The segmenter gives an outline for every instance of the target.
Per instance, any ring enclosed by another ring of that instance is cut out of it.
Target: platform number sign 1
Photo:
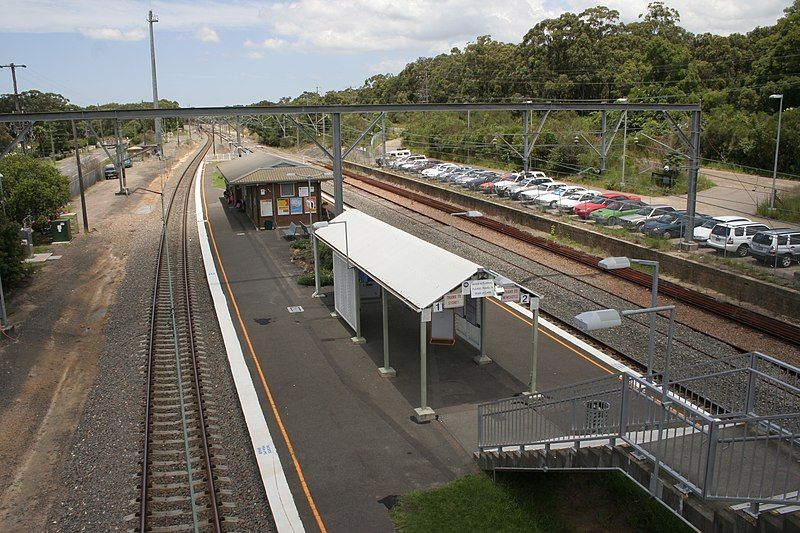
[[[433,304],[433,312],[436,313],[442,312],[444,308],[444,301],[439,301]]]

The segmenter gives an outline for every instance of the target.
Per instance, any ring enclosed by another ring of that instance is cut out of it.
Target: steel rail
[[[721,302],[711,297],[669,281],[660,281],[659,286],[659,293],[751,328],[768,334],[782,341],[795,345],[800,346],[800,327],[748,309],[739,307],[727,302]],[[601,258],[526,232],[507,224],[485,217],[472,217],[469,221],[513,238],[610,274],[643,287],[650,288],[652,284],[652,275],[630,268],[607,271],[599,268],[598,263]],[[428,196],[349,171],[344,171],[346,176],[450,214],[464,209]]]
[[[153,372],[153,365],[155,349],[158,300],[159,289],[161,285],[161,270],[167,236],[167,225],[177,191],[185,176],[191,172],[193,174],[202,159],[211,147],[210,137],[206,143],[198,152],[181,175],[179,180],[172,192],[164,216],[156,263],[153,296],[151,302],[150,322],[147,356],[144,438],[144,446],[140,495],[139,524],[139,533],[146,532],[147,520],[148,488],[149,483],[148,474],[152,388]],[[211,494],[214,504],[216,509],[216,497]],[[191,463],[186,467],[191,469]],[[162,201],[164,192],[161,191]],[[198,406],[199,411],[203,410]],[[181,379],[180,374],[177,379]],[[220,531],[219,527],[216,531]]]

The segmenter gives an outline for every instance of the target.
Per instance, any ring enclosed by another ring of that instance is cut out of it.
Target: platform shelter
[[[453,344],[466,341],[479,351],[473,360],[480,365],[492,362],[486,353],[486,312],[484,298],[506,292],[495,284],[496,274],[472,262],[355,209],[349,209],[328,222],[319,222],[313,225],[312,237],[333,249],[334,305],[336,312],[354,331],[353,342],[359,344],[365,342],[361,332],[361,304],[372,299],[381,299],[383,320],[383,365],[379,370],[382,375],[390,377],[397,374],[390,364],[388,333],[389,324],[387,296],[394,296],[419,315],[420,391],[420,406],[415,409],[415,420],[422,422],[433,418],[436,414],[427,403],[427,347],[429,343]],[[320,296],[318,262],[315,256],[316,296]]]

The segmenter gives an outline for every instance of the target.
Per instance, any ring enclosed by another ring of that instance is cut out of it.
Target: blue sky
[[[619,10],[623,21],[632,21],[646,8],[647,0],[407,0],[297,0],[271,1],[239,0],[182,0],[157,2],[132,0],[0,0],[0,63],[24,63],[29,67],[18,72],[20,90],[36,89],[61,93],[77,104],[142,101],[152,99],[146,15],[150,8],[159,16],[156,31],[159,95],[187,106],[232,105],[296,95],[305,90],[329,91],[358,86],[375,73],[398,72],[404,64],[417,58],[445,52],[485,34],[506,42],[519,42],[526,31],[542,19],[600,4]],[[757,3],[740,0],[674,0],[666,3],[680,11],[683,26],[692,31],[720,33],[745,32],[759,25],[772,25],[781,15],[790,0],[763,0]],[[12,92],[10,73],[0,69],[0,93]]]

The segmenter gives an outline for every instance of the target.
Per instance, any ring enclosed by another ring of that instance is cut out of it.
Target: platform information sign
[[[520,299],[520,288],[515,285],[504,285],[503,288],[504,290],[501,296],[501,302],[518,302]]]
[[[487,280],[472,280],[470,283],[470,293],[473,298],[479,298],[483,297],[494,296],[495,292],[495,285],[493,279],[489,279]]]
[[[446,309],[463,307],[464,303],[464,295],[460,293],[449,293],[444,296],[443,301],[443,307]]]

